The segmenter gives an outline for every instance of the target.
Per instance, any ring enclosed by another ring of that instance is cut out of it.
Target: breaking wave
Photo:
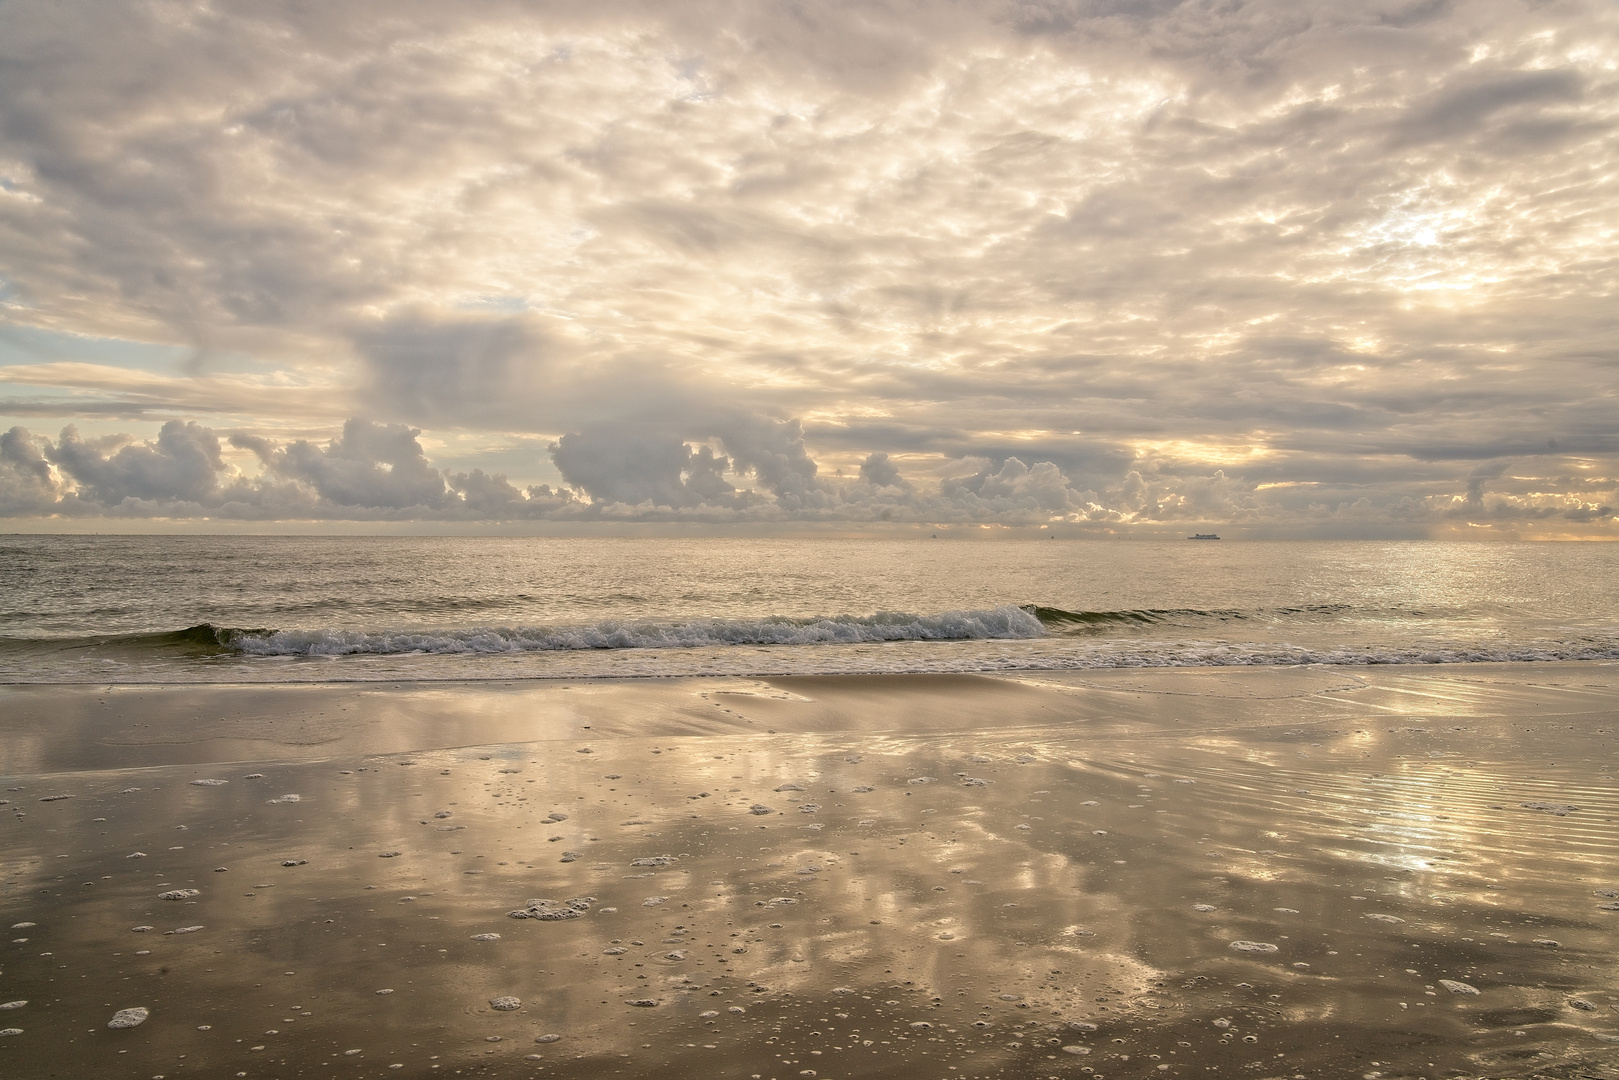
[[[931,615],[899,613],[815,618],[699,619],[676,621],[609,620],[578,626],[501,627],[373,632],[334,629],[244,630],[202,624],[164,637],[179,643],[213,644],[221,650],[252,656],[326,656],[428,654],[491,654],[563,651],[697,648],[740,645],[775,646],[859,644],[913,641],[951,641],[1038,638],[1047,632],[1042,622],[1024,607],[1005,605],[992,609],[954,611]]]
[[[430,628],[248,628],[206,623],[165,632],[49,638],[0,637],[0,684],[114,680],[132,682],[648,677],[667,676],[1004,672],[1130,668],[1335,665],[1352,666],[1619,660],[1619,636],[1606,628],[1549,626],[1514,637],[1451,623],[1435,629],[1416,611],[1377,612],[1378,619],[1334,605],[1219,610],[1179,608],[1072,611],[1043,605],[1006,605],[929,614],[895,612],[817,617],[611,619],[575,624]]]

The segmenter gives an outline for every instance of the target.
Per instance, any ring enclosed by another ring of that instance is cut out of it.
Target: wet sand
[[[0,1074],[10,1077],[574,1076],[791,1078],[1619,1076],[1619,665],[1569,663],[1408,668],[1121,671],[1012,677],[898,676],[531,684],[0,688],[0,919]],[[147,1010],[135,1027],[108,1027],[124,1009]]]

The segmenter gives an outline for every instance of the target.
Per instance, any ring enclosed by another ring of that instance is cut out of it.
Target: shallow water
[[[282,682],[983,671],[1332,663],[1360,665],[1619,659],[1619,546],[1598,544],[864,540],[0,536],[0,682]]]
[[[434,700],[486,718],[500,740],[382,754],[349,751],[377,732],[336,712],[416,694],[335,690],[316,699],[339,739],[322,747],[296,740],[250,761],[220,759],[234,744],[189,739],[194,765],[42,772],[8,777],[0,916],[8,927],[0,998],[28,1002],[3,1014],[0,1069],[10,1075],[383,1075],[856,1077],[860,1076],[1610,1076],[1618,1060],[1619,783],[1615,783],[1614,668],[1561,665],[1392,672],[1105,673],[1092,677],[702,681],[444,694]],[[510,918],[539,899],[584,905],[578,919]],[[140,1027],[108,1030],[115,1011],[149,1008]],[[508,737],[528,717],[537,741]]]

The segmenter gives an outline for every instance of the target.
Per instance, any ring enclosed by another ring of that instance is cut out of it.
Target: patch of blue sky
[[[193,346],[155,343],[118,338],[90,336],[24,325],[0,323],[0,369],[7,366],[60,363],[82,363],[168,375],[188,373],[278,369],[276,365],[235,350],[201,350]]]
[[[196,351],[189,347],[148,343],[115,338],[94,337],[35,327],[0,324],[0,366],[68,362],[89,363],[113,367],[170,373],[188,362]]]

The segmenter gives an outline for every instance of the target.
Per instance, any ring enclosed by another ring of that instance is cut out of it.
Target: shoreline
[[[0,958],[0,1016],[0,1071],[27,1076],[328,1073],[345,1076],[735,1076],[741,1080],[1050,1076],[1088,1080],[1155,1075],[1572,1076],[1619,1066],[1619,909],[1600,890],[1619,891],[1619,663],[1573,662],[1358,668],[1181,668],[973,675],[713,677],[477,683],[0,687],[0,771],[6,781],[0,915],[13,930]],[[108,1031],[115,1010],[148,1008],[140,1027]]]

